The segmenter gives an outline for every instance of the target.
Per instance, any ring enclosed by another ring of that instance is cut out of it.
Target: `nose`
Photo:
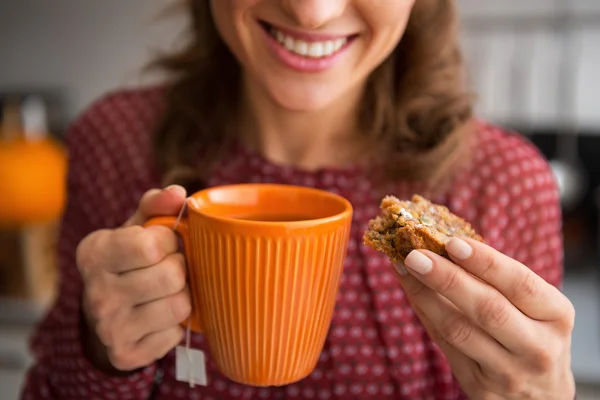
[[[284,8],[301,27],[311,29],[315,29],[323,26],[328,22],[342,15],[346,7],[348,0],[283,0]]]

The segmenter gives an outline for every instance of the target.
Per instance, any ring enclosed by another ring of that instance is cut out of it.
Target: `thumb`
[[[136,211],[123,226],[143,225],[148,218],[156,216],[169,216],[178,215],[184,205],[187,195],[186,189],[179,185],[174,185],[163,189],[152,189],[146,192],[142,197]]]

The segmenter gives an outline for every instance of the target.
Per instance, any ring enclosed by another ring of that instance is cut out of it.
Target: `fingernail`
[[[415,250],[413,250],[406,258],[404,262],[405,266],[422,275],[429,273],[433,268],[433,264],[432,260],[420,252]]]
[[[457,238],[453,238],[446,244],[446,251],[451,255],[456,258],[460,260],[466,260],[472,255],[473,251],[472,247],[468,243],[461,239]]]
[[[405,267],[403,262],[398,261],[393,263],[396,271],[400,276],[407,276],[408,274],[408,272]]]
[[[163,190],[172,192],[180,196],[185,197],[186,195],[186,190],[182,187],[178,185],[172,185],[167,187]]]

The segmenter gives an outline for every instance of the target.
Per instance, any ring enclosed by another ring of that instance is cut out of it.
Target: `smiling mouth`
[[[262,28],[276,41],[283,47],[292,53],[306,58],[319,59],[333,56],[349,45],[358,35],[353,35],[345,37],[341,37],[336,39],[320,40],[307,40],[295,37],[265,22],[259,21]]]

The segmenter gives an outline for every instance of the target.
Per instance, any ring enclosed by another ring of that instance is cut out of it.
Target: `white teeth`
[[[285,35],[284,33],[280,31],[276,31],[275,34],[276,39],[280,42],[283,43],[285,39]]]
[[[280,40],[281,44],[282,42],[286,48],[291,51],[294,51],[295,46],[295,42],[293,38],[284,35],[284,40],[282,41]]]
[[[334,44],[336,51],[342,47],[346,44],[347,40],[346,38],[340,38],[342,39],[337,39]]]
[[[271,31],[271,35],[288,50],[305,57],[318,58],[329,56],[340,50],[347,42],[347,38],[343,38],[332,41],[330,40],[319,42],[313,42],[309,43],[303,40],[297,40],[290,36],[272,27]]]
[[[310,57],[319,58],[323,56],[324,54],[324,43],[323,43],[315,42],[317,43],[313,43],[309,46],[308,53]]]
[[[296,40],[295,43],[295,47],[294,45],[293,51],[305,57],[308,53],[308,43],[304,41],[300,40]]]

